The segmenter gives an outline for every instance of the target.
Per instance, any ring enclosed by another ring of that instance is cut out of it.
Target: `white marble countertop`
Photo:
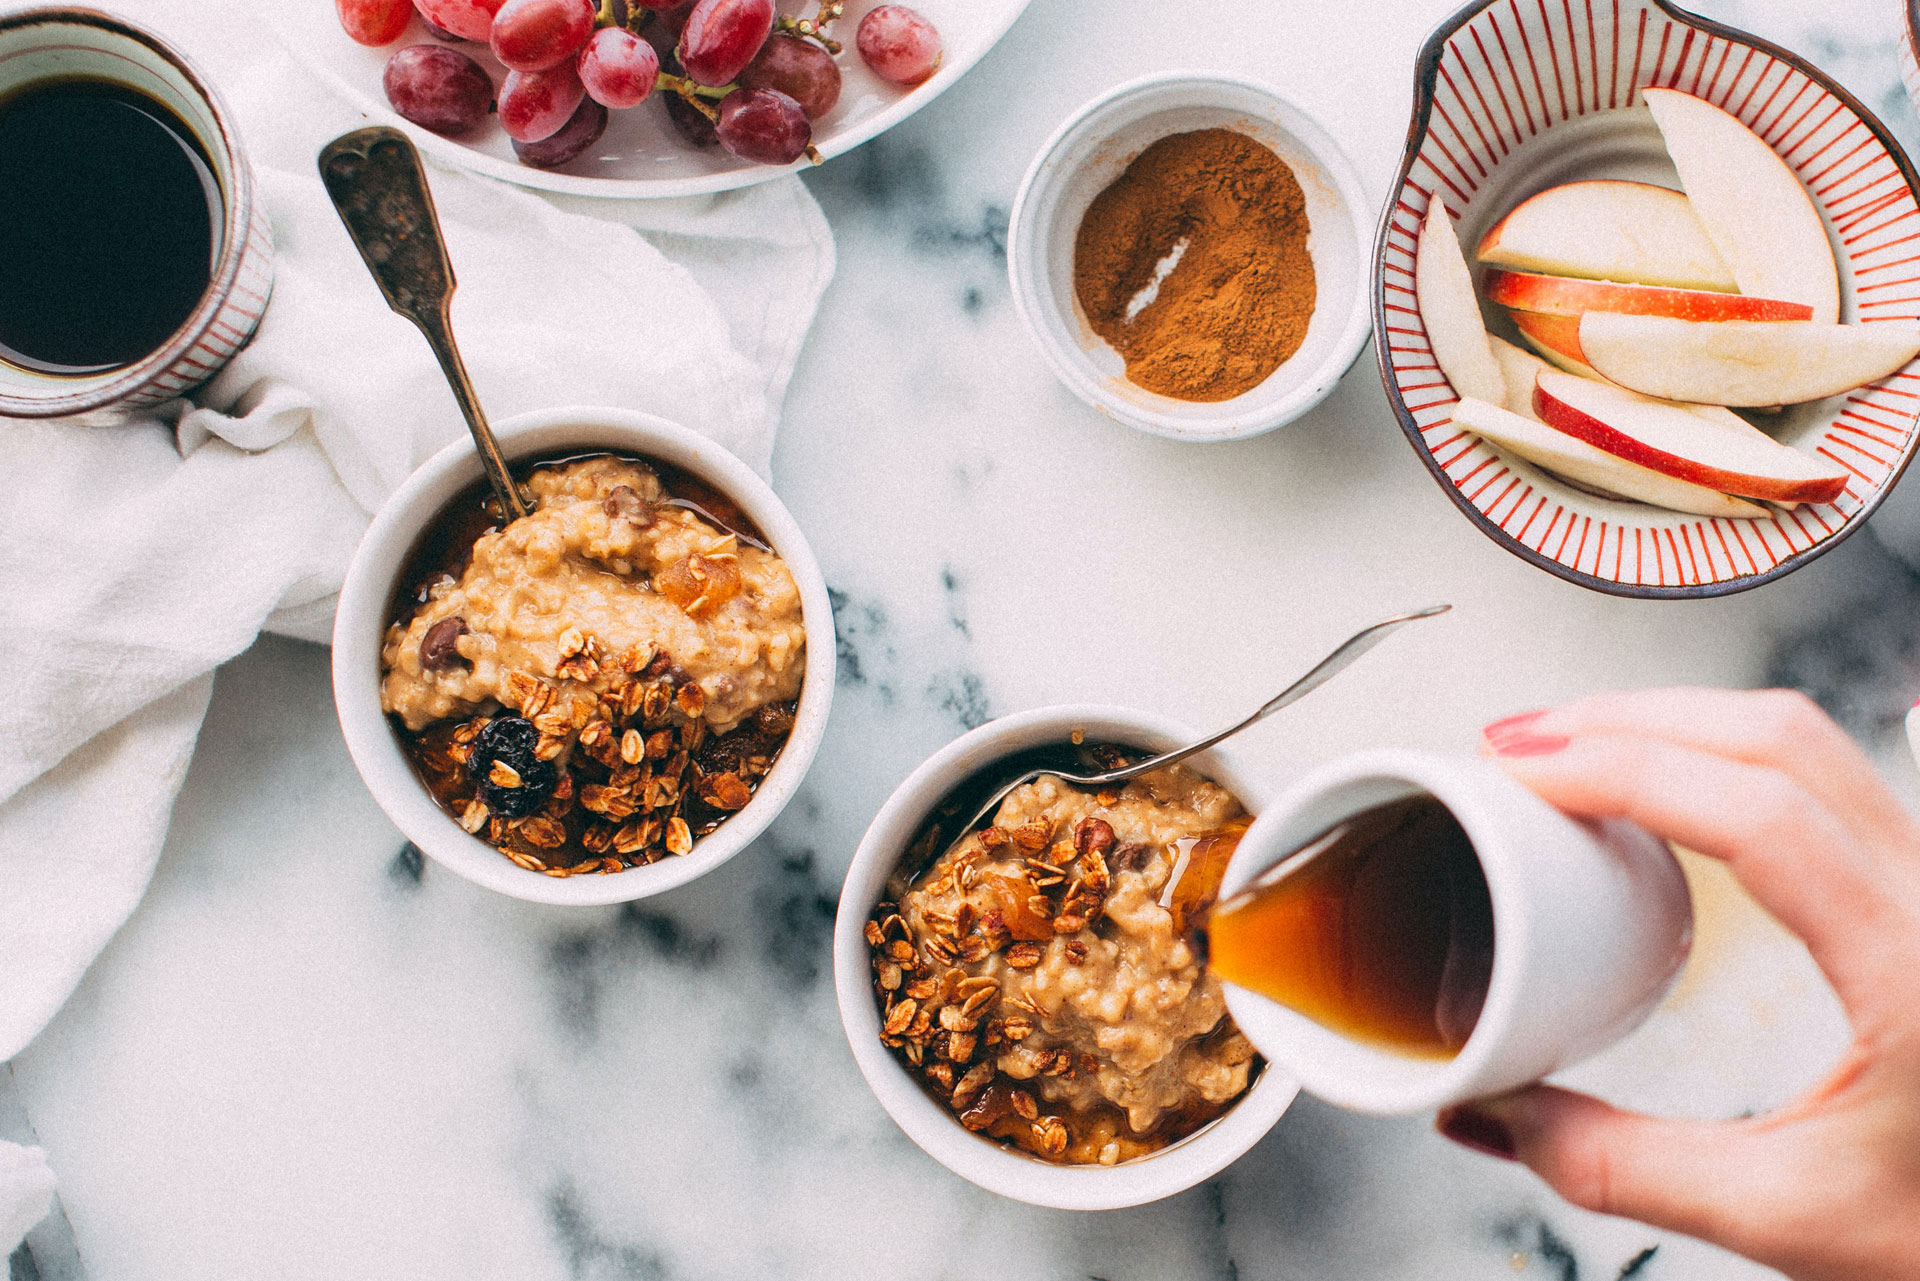
[[[1423,1119],[1367,1120],[1303,1099],[1253,1152],[1216,1180],[1162,1204],[1094,1216],[1035,1210],[977,1191],[921,1154],[885,1117],[857,1075],[834,1012],[826,946],[839,880],[866,820],[909,769],[964,727],[1017,708],[1070,699],[1129,702],[1209,726],[1236,716],[1364,620],[1439,599],[1457,606],[1245,740],[1243,756],[1279,780],[1346,749],[1390,743],[1469,750],[1483,722],[1597,687],[1677,682],[1801,684],[1845,717],[1907,796],[1920,794],[1894,733],[1920,677],[1912,626],[1920,583],[1865,537],[1760,592],[1700,603],[1637,602],[1587,593],[1503,553],[1463,521],[1404,444],[1368,357],[1314,415],[1264,438],[1226,446],[1179,446],[1116,427],[1072,399],[1044,368],[1008,303],[1003,252],[1007,205],[1037,144],[1076,105],[1120,79],[1179,65],[1253,73],[1317,113],[1383,193],[1407,126],[1413,50],[1452,1],[1194,0],[1156,5],[1040,0],[957,88],[892,133],[808,176],[838,235],[840,267],[790,395],[774,473],[837,592],[842,681],[831,729],[805,792],[762,842],[704,881],[630,909],[560,911],[495,897],[412,855],[358,782],[336,731],[322,650],[269,639],[224,670],[152,892],[57,1020],[14,1064],[95,1281],[227,1278],[977,1278],[1557,1278],[1730,1279],[1771,1275],[1699,1244],[1561,1207],[1524,1172],[1452,1148]],[[1697,961],[1667,1008],[1633,1040],[1571,1078],[1624,1103],[1727,1116],[1779,1101],[1831,1059],[1843,1025],[1804,955],[1720,882],[1705,879]],[[1703,9],[1807,54],[1856,90],[1912,146],[1920,129],[1897,84],[1894,0],[1717,0]]]

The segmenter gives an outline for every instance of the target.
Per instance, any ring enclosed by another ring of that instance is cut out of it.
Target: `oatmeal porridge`
[[[383,643],[381,697],[425,783],[457,821],[523,867],[556,875],[616,870],[680,853],[749,801],[789,734],[806,664],[799,589],[787,567],[727,501],[692,480],[638,460],[598,455],[536,466],[525,480],[531,512],[501,527],[492,499],[478,488],[452,504],[403,577],[404,595]]]
[[[883,1018],[882,1039],[966,1127],[1054,1162],[1110,1164],[1156,1151],[1212,1121],[1245,1092],[1260,1062],[1227,1014],[1222,990],[1193,943],[1191,927],[1211,901],[1248,817],[1227,790],[1176,765],[1144,775],[1114,792],[1085,793],[1047,775],[1010,793],[987,826],[942,855],[910,886],[889,885],[893,901],[878,904],[866,930]]]

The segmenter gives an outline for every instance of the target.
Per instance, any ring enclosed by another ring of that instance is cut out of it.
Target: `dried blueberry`
[[[559,778],[553,762],[539,759],[535,753],[540,736],[531,722],[522,717],[501,717],[490,721],[474,740],[467,768],[478,783],[478,795],[493,814],[510,818],[524,817],[538,810],[550,797]],[[519,779],[513,786],[498,781],[499,776],[509,774]]]
[[[436,621],[425,633],[419,646],[421,663],[428,670],[441,670],[457,666],[467,666],[467,661],[458,651],[456,644],[459,637],[467,634],[469,629],[462,618],[455,616]]]

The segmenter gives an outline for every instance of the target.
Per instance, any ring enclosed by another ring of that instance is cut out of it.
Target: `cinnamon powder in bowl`
[[[1301,348],[1314,309],[1316,287],[1304,193],[1295,174],[1272,149],[1232,129],[1214,128],[1169,135],[1150,145],[1089,206],[1076,234],[1073,277],[1076,297],[1094,331],[1124,357],[1128,381],[1153,392],[1184,401],[1225,401],[1251,391]]]
[[[1083,401],[1126,425],[1177,439],[1221,440],[1262,433],[1300,416],[1328,394],[1366,343],[1371,204],[1339,146],[1310,116],[1257,82],[1222,74],[1175,72],[1146,77],[1114,89],[1069,118],[1037,156],[1014,203],[1007,256],[1015,304],[1052,369]]]

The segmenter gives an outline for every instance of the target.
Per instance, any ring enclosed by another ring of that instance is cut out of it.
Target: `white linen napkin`
[[[9,498],[0,508],[0,1061],[10,1058],[46,1024],[145,891],[202,719],[216,666],[246,649],[263,627],[324,642],[343,571],[372,511],[421,461],[466,431],[423,339],[387,308],[326,198],[313,159],[326,140],[367,122],[264,36],[244,3],[153,0],[120,7],[178,42],[225,90],[256,171],[277,244],[273,299],[253,344],[195,398],[120,427],[0,420]],[[452,316],[469,369],[492,418],[556,404],[601,404],[649,410],[712,436],[765,474],[780,400],[833,262],[832,236],[812,199],[795,178],[720,196],[668,202],[551,201],[515,187],[429,164],[429,177],[459,283]],[[17,1243],[9,1185],[0,1180],[0,1259]]]

